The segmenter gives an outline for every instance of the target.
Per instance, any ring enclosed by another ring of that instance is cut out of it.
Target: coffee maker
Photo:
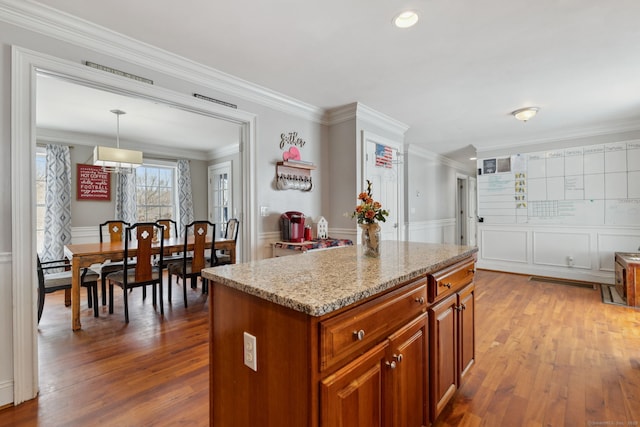
[[[280,225],[282,236],[282,240],[286,242],[299,243],[304,242],[305,216],[303,213],[295,211],[289,211],[284,213],[280,217]]]

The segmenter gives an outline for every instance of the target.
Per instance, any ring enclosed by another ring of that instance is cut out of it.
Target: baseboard
[[[14,393],[13,386],[13,381],[0,381],[0,409],[7,407],[12,406],[14,401],[13,397]]]

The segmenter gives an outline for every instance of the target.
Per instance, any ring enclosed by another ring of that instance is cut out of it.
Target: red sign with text
[[[110,185],[111,181],[109,172],[104,171],[100,166],[96,166],[83,164],[77,164],[77,200],[110,201],[111,197]]]

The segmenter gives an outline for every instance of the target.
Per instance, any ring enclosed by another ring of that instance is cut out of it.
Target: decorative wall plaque
[[[111,197],[111,191],[110,187],[111,179],[109,172],[104,171],[100,166],[96,166],[83,164],[77,164],[77,200],[110,201]]]

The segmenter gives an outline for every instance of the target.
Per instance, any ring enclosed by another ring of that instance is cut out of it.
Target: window
[[[136,168],[137,206],[137,217],[138,221],[146,221],[153,222],[159,219],[176,219],[175,208],[175,192],[176,168],[171,166],[149,165],[145,165]]]
[[[36,179],[35,183],[36,187],[36,232],[37,252],[39,253],[43,250],[44,234],[45,210],[46,192],[46,152],[43,148],[38,147],[36,151]]]
[[[216,225],[216,232],[220,237],[224,237],[226,224],[232,216],[231,162],[225,162],[209,168],[210,192],[210,212],[212,212],[212,220]]]

